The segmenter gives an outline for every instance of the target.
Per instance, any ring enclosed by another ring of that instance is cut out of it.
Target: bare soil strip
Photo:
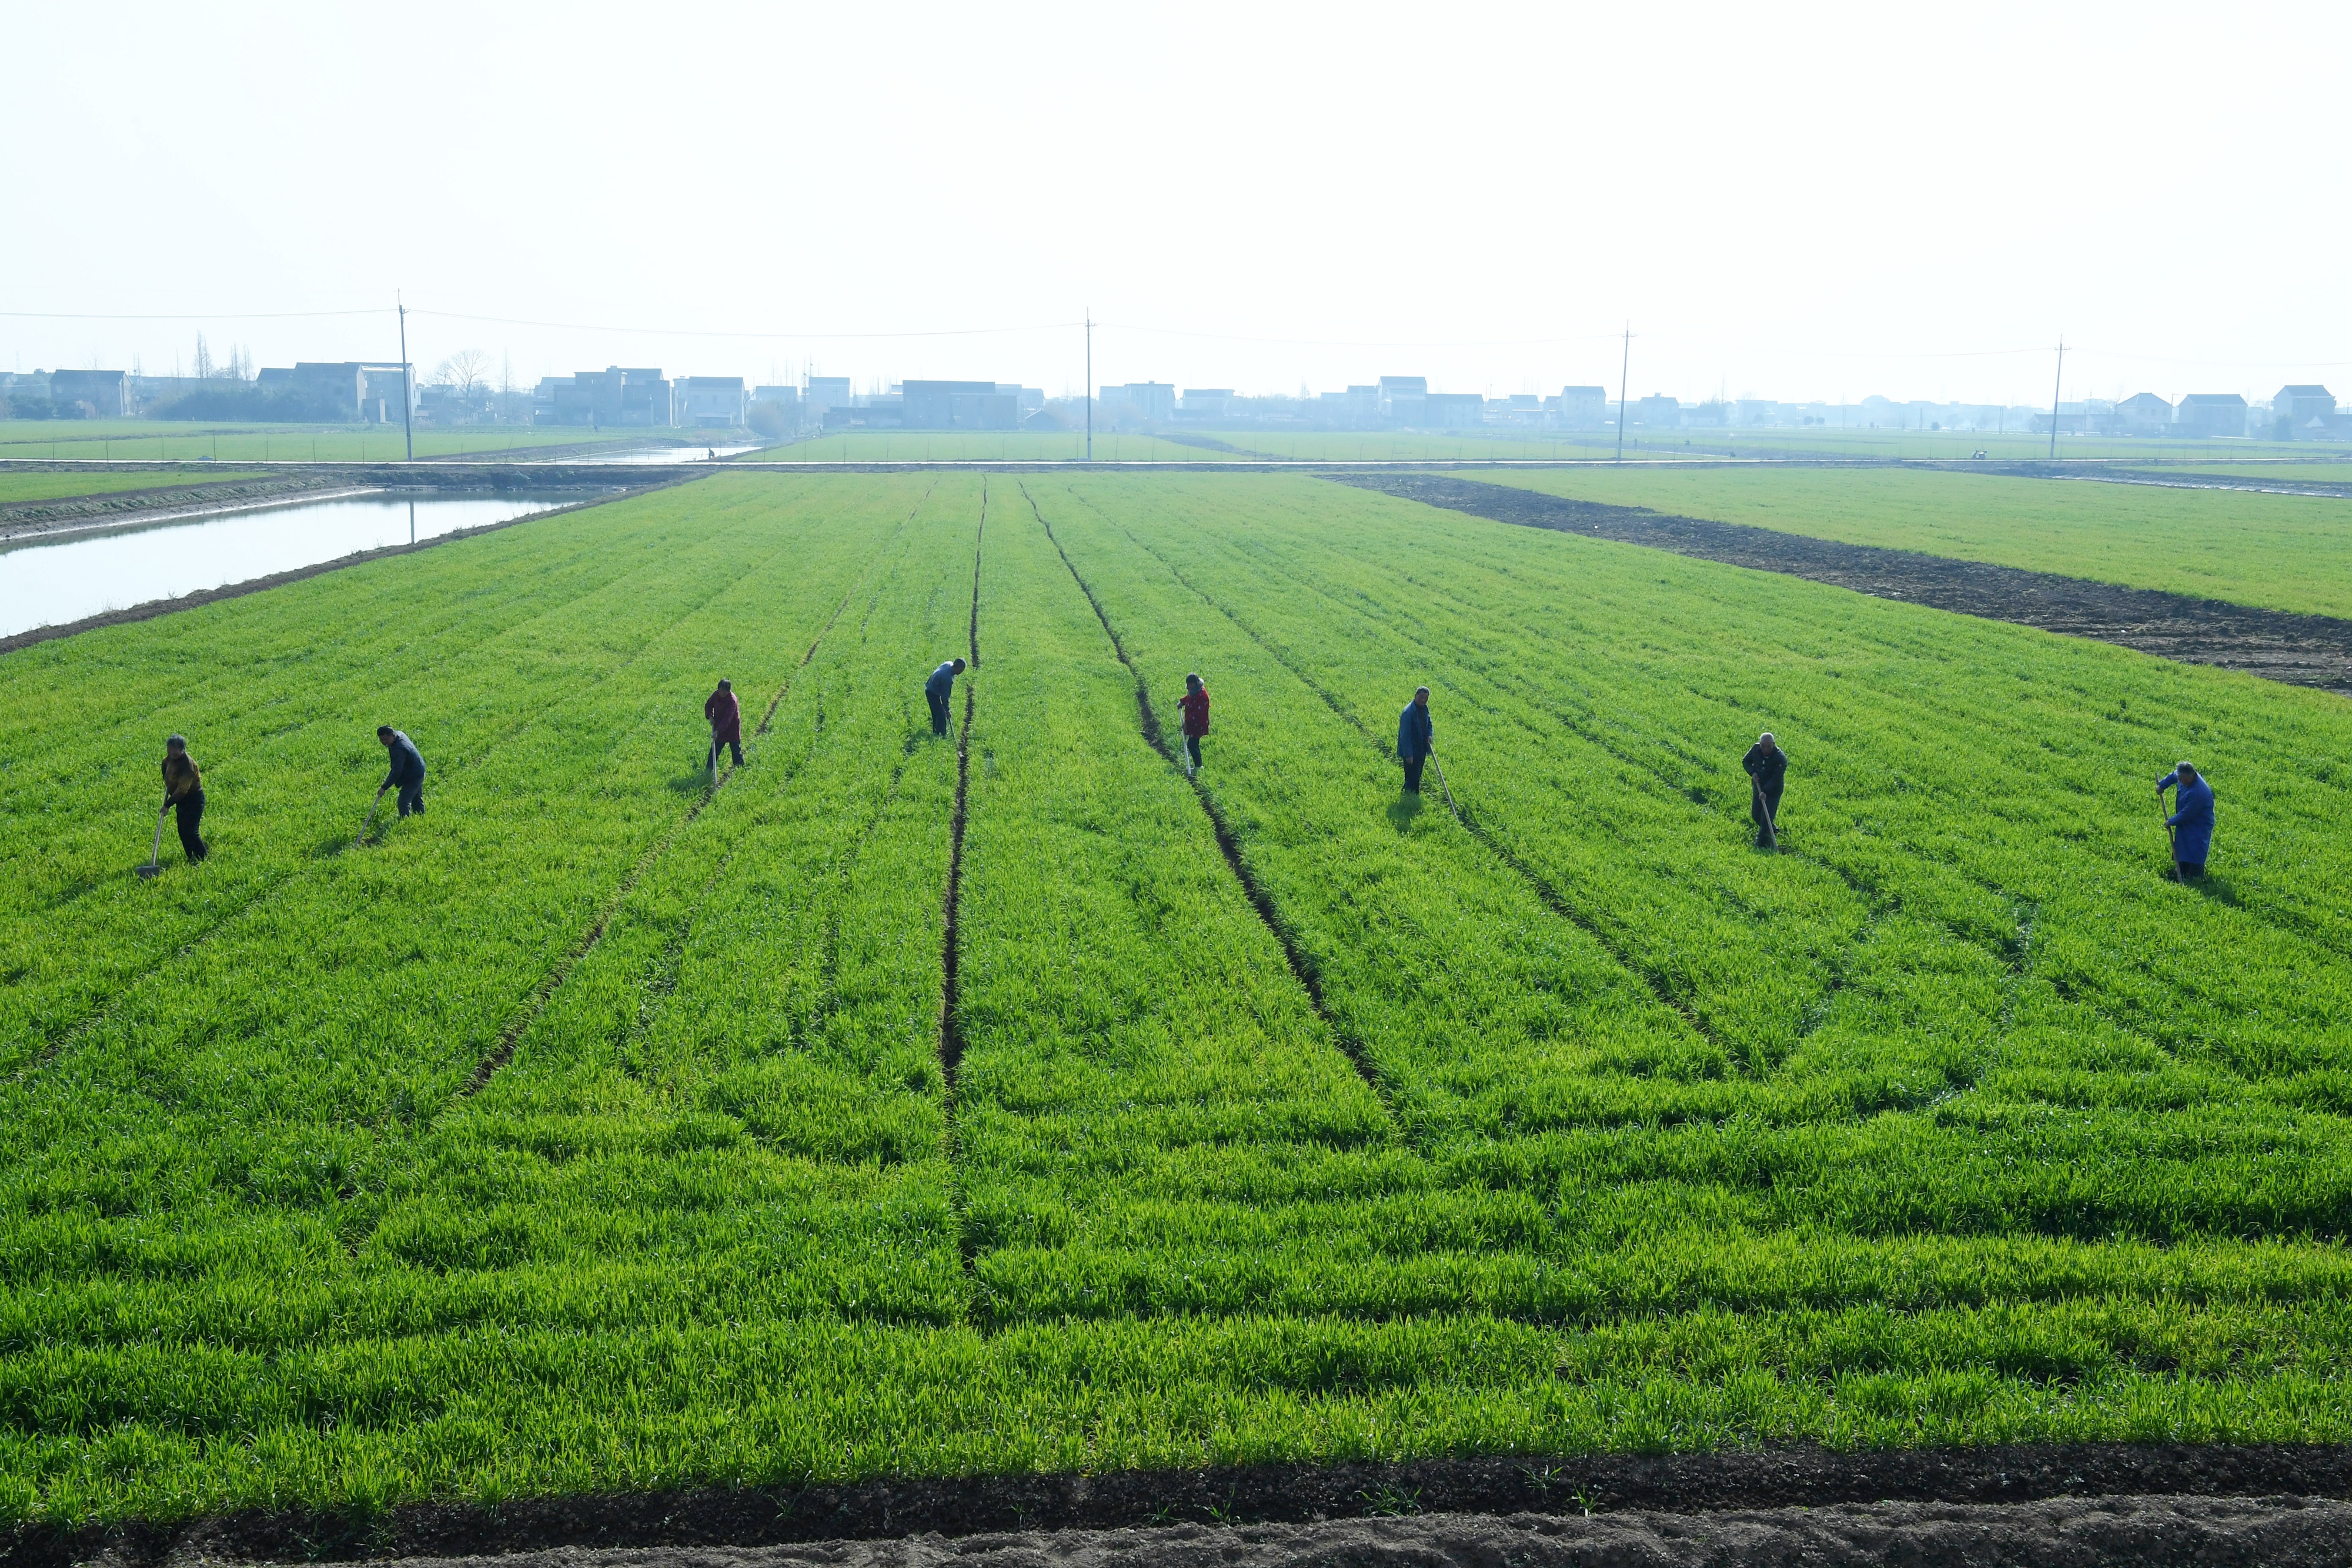
[[[1507,523],[1601,538],[1844,587],[1864,593],[2112,643],[2182,663],[2218,666],[2352,696],[2352,620],[2283,612],[1903,550],[1849,544],[1752,527],[1577,500],[1436,475],[1331,475],[1334,481]]]
[[[2352,1560],[2352,1505],[2293,1498],[2252,1500],[2120,1497],[1993,1506],[1888,1503],[1691,1515],[1643,1512],[1600,1516],[1443,1514],[1327,1521],[1299,1525],[1175,1525],[1127,1530],[1003,1532],[951,1539],[937,1533],[890,1541],[839,1541],[793,1546],[565,1550],[506,1556],[411,1560],[413,1568],[1279,1568],[1298,1563],[1437,1568],[1712,1568],[1752,1564],[1874,1568],[1888,1563],[2084,1568],[2088,1565],[2260,1564],[2266,1568],[2318,1568]]]
[[[1576,1529],[1689,1536],[1738,1511],[1841,1510],[1852,1518],[1914,1527],[1915,1538],[2046,1540],[2074,1554],[1900,1555],[1895,1535],[1859,1536],[1892,1557],[1805,1557],[1793,1549],[1809,1542],[1827,1551],[1832,1535],[1786,1535],[1786,1551],[1693,1557],[1605,1555],[1606,1534],[1586,1536],[1586,1555],[1552,1562],[2261,1563],[2343,1563],[2352,1510],[2306,1500],[2352,1499],[2352,1448],[2327,1447],[2086,1444],[1848,1454],[1809,1448],[1708,1455],[1479,1458],[1164,1471],[879,1479],[845,1486],[734,1488],[404,1505],[375,1514],[249,1511],[176,1524],[21,1528],[0,1537],[0,1560],[41,1568],[102,1560],[128,1568],[171,1563],[461,1558],[492,1553],[625,1552],[625,1562],[675,1565],[751,1563],[749,1549],[835,1543],[828,1553],[776,1554],[776,1563],[930,1561],[850,1551],[842,1542],[898,1542],[902,1551],[939,1548],[939,1535],[978,1546],[998,1532],[1028,1532],[1037,1563],[1060,1554],[1040,1531],[1129,1531],[1131,1540],[1222,1541],[1242,1548],[1297,1532],[1185,1531],[1181,1526],[1293,1526],[1381,1521],[1330,1539],[1367,1542],[1449,1515],[1486,1515],[1488,1531],[1525,1515],[1529,1537],[1574,1543]],[[2135,1513],[2149,1529],[2103,1538],[2100,1511]],[[2173,1538],[2176,1523],[2225,1547],[2203,1558],[2177,1554],[2196,1537]],[[2261,1509],[2221,1499],[2268,1499]],[[1315,1561],[1354,1561],[1339,1549]]]

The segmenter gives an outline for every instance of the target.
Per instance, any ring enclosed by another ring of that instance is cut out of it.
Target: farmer
[[[965,660],[958,656],[941,664],[933,671],[925,683],[924,691],[929,708],[934,736],[944,737],[948,732],[950,696],[955,677],[966,669]]]
[[[704,711],[711,731],[710,765],[715,771],[721,745],[730,747],[734,765],[740,767],[742,763],[740,704],[729,680],[722,677],[714,692],[706,700]]]
[[[1420,791],[1422,775],[1427,759],[1433,752],[1433,727],[1429,709],[1430,689],[1424,685],[1417,688],[1412,700],[1401,716],[1397,744],[1397,755],[1403,764],[1405,791],[1417,795]]]
[[[177,831],[187,861],[192,864],[205,860],[209,850],[201,838],[199,830],[205,801],[199,770],[187,752],[185,737],[175,733],[168,737],[162,769],[166,806],[174,810]]]
[[[1187,674],[1186,691],[1179,705],[1181,715],[1181,726],[1188,777],[1196,772],[1202,762],[1201,739],[1210,732],[1210,696],[1199,674]]]
[[[378,790],[377,800],[384,792],[397,789],[397,813],[402,818],[424,812],[422,790],[427,770],[418,749],[405,734],[388,726],[379,726],[378,739],[385,746],[390,757],[390,771]]]
[[[1788,758],[1777,745],[1773,734],[1765,731],[1744,756],[1742,767],[1751,779],[1751,821],[1757,825],[1759,844],[1771,841],[1777,835],[1777,818],[1783,791]]]
[[[2173,855],[2176,877],[2183,881],[2204,874],[2214,825],[2214,797],[2212,789],[2190,762],[2181,761],[2174,771],[2158,779],[2156,788],[2160,798],[2166,789],[2177,787],[2174,810],[2165,821],[2173,832]]]

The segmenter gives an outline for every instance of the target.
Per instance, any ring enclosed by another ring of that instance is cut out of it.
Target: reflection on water
[[[581,501],[580,494],[394,497],[379,492],[372,496],[182,520],[144,528],[40,542],[36,538],[0,546],[0,636],[278,573],[362,551],[422,540]]]
[[[652,465],[711,461],[759,449],[756,444],[730,445],[683,445],[604,453],[592,455],[544,460],[551,463],[592,465]]]

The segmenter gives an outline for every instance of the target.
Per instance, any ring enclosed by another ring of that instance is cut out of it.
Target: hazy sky
[[[394,289],[412,305],[410,355],[425,367],[465,346],[509,356],[517,380],[618,362],[697,374],[985,377],[1072,391],[1085,383],[1080,316],[1096,315],[1095,377],[1278,392],[1421,372],[1439,390],[1510,392],[1619,382],[1619,330],[1633,322],[1633,394],[2048,400],[2054,340],[2068,339],[2068,395],[2274,390],[2283,381],[2329,380],[2352,402],[2344,100],[2352,5],[756,5],[311,4],[12,7],[0,368],[186,363],[197,332],[267,363],[395,354]],[[31,312],[169,319],[28,319]]]

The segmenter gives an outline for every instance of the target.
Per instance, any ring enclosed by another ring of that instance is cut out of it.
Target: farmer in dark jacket
[[[1404,767],[1404,788],[1407,792],[1419,794],[1424,765],[1433,751],[1433,727],[1429,709],[1430,689],[1424,685],[1417,688],[1412,701],[1401,714],[1397,744],[1397,754]]]
[[[1777,835],[1777,819],[1783,790],[1788,760],[1770,732],[1764,732],[1743,758],[1742,767],[1751,779],[1751,820],[1757,826],[1759,844]]]
[[[954,678],[966,669],[965,660],[958,656],[941,664],[933,671],[925,683],[924,691],[929,708],[934,736],[945,736],[949,730],[950,702]]]
[[[2203,875],[2214,826],[2214,797],[2212,789],[2190,762],[2183,761],[2156,783],[2159,797],[2167,788],[2177,788],[2174,810],[2167,819],[2167,826],[2173,831],[2173,854],[2177,877],[2182,880]]]
[[[199,770],[186,750],[185,737],[175,733],[168,737],[166,756],[162,765],[166,806],[174,810],[176,830],[186,859],[191,864],[204,860],[209,852],[199,832],[205,800]]]
[[[704,712],[711,732],[710,766],[715,771],[721,745],[730,747],[734,765],[740,767],[742,763],[740,704],[729,680],[721,678],[712,695],[706,699]]]
[[[384,792],[397,789],[397,813],[402,818],[423,812],[422,789],[425,779],[425,765],[417,748],[405,734],[388,726],[380,726],[376,734],[390,754],[390,770],[377,795],[379,800]]]
[[[1186,692],[1179,704],[1188,777],[1202,766],[1201,741],[1210,731],[1210,698],[1201,676],[1195,673],[1186,675]]]

